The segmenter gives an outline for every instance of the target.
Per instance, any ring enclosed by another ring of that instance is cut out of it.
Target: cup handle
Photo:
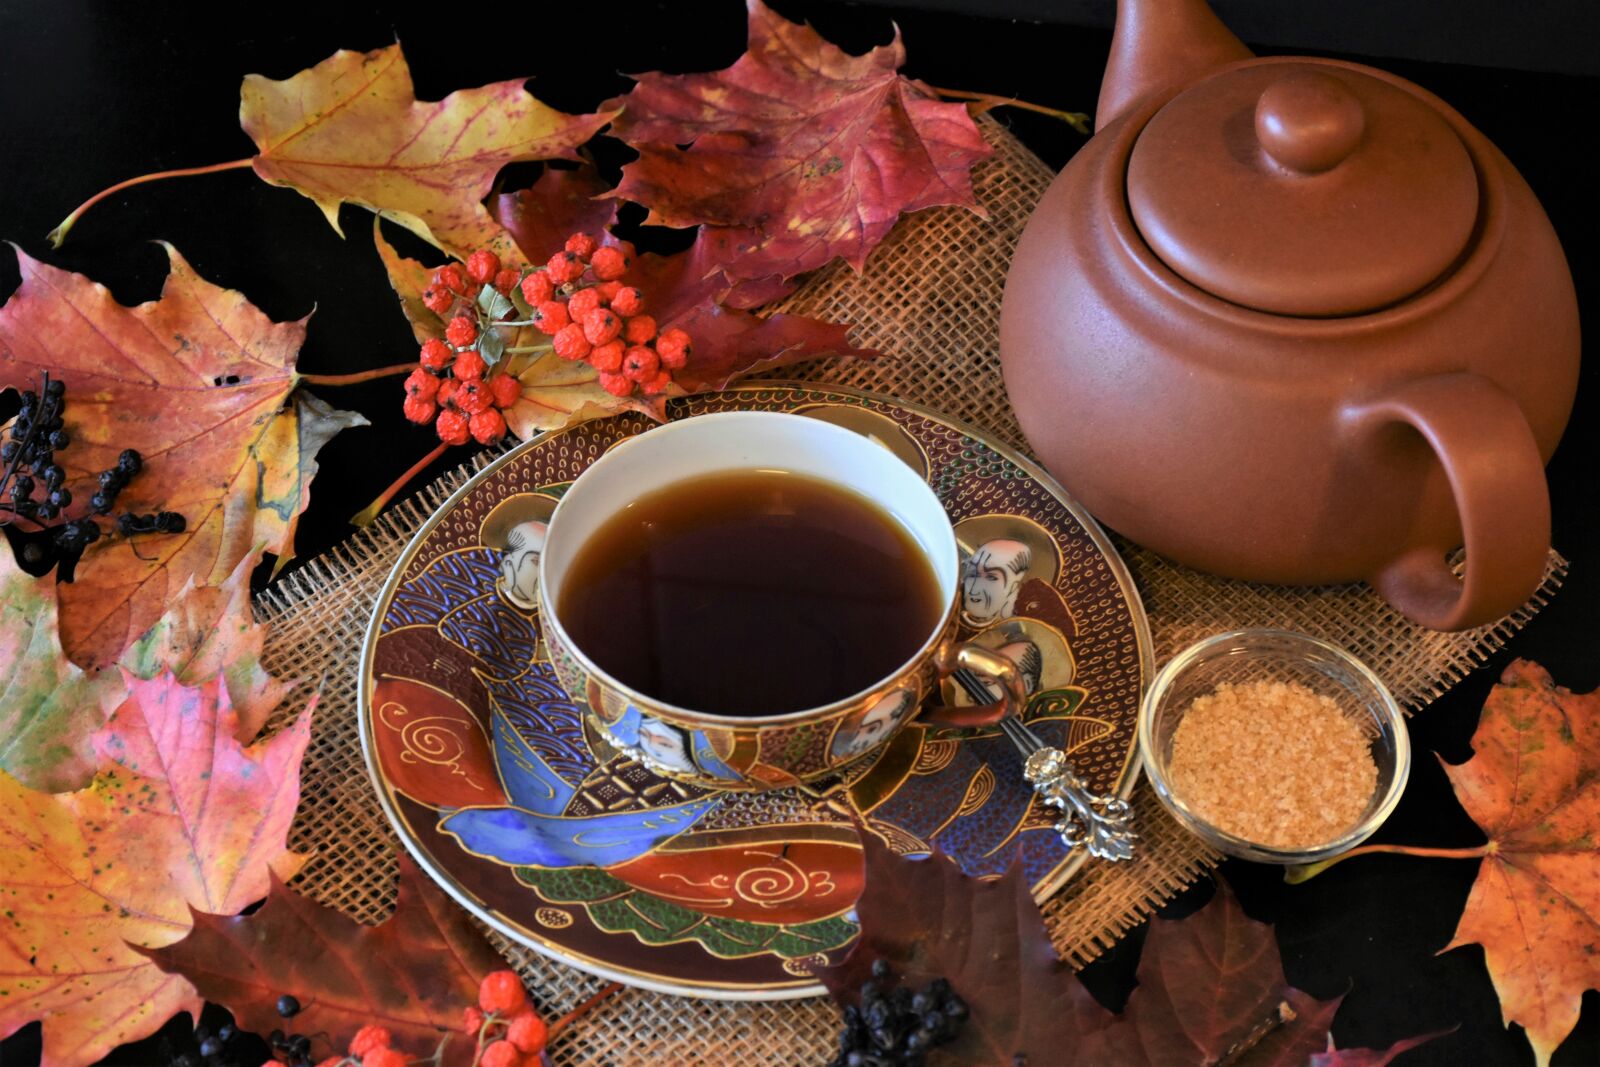
[[[919,717],[920,721],[934,725],[965,728],[992,726],[1008,715],[1015,713],[1019,718],[1027,706],[1028,694],[1025,679],[1014,662],[1001,654],[972,642],[947,641],[938,651],[934,663],[941,679],[960,671],[968,671],[982,679],[987,678],[1000,682],[1005,693],[999,701],[981,705],[965,706],[938,705],[925,708]]]
[[[1543,460],[1524,413],[1512,396],[1485,377],[1469,373],[1449,373],[1422,378],[1405,384],[1377,400],[1347,410],[1347,416],[1365,433],[1391,423],[1408,423],[1428,442],[1444,469],[1452,489],[1466,549],[1464,577],[1458,579],[1444,559],[1453,545],[1434,543],[1411,546],[1369,579],[1385,600],[1410,619],[1432,629],[1454,631],[1490,623],[1521,606],[1534,592],[1543,576],[1550,542],[1550,505]]]

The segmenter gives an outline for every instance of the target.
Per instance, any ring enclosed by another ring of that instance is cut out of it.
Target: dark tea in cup
[[[738,411],[697,414],[626,439],[592,461],[563,491],[542,538],[535,591],[545,652],[562,689],[583,702],[592,742],[680,783],[718,790],[778,790],[835,777],[844,767],[888,752],[906,724],[919,717],[964,727],[991,723],[1028,700],[1024,676],[1006,657],[957,637],[958,548],[949,515],[919,467],[870,437],[819,419],[778,412]],[[928,707],[942,676],[966,669],[999,681],[1005,698],[985,709]]]
[[[588,537],[575,555],[562,590],[558,611],[569,636],[601,669],[633,689],[675,706],[729,716],[781,714],[826,705],[867,689],[900,667],[919,650],[948,608],[926,554],[900,522],[860,494],[817,478],[772,468],[714,472],[649,492],[613,515]]]

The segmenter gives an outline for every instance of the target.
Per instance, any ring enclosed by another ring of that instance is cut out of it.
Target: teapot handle
[[[1346,411],[1360,429],[1372,433],[1385,424],[1404,423],[1414,428],[1435,451],[1452,488],[1465,544],[1465,573],[1459,580],[1444,560],[1452,545],[1437,542],[1410,546],[1370,579],[1380,594],[1407,618],[1436,630],[1460,630],[1491,623],[1519,607],[1534,593],[1543,577],[1550,541],[1550,505],[1543,460],[1523,411],[1509,394],[1485,377],[1470,373],[1447,373],[1410,381],[1378,399]]]

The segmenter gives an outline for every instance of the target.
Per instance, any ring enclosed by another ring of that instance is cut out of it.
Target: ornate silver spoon
[[[1127,860],[1132,857],[1137,834],[1133,828],[1133,811],[1125,799],[1092,794],[1063,752],[1047,744],[1014,715],[1009,715],[999,723],[1001,729],[1024,756],[1024,776],[1047,805],[1057,808],[1064,814],[1054,827],[1068,848],[1084,847],[1091,856],[1111,861]],[[968,670],[956,670],[952,676],[975,702],[989,704],[994,697],[978,677]]]

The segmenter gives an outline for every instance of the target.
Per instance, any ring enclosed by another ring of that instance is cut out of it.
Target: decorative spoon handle
[[[1060,810],[1064,816],[1054,826],[1068,848],[1084,847],[1091,856],[1111,861],[1127,860],[1132,857],[1137,834],[1133,828],[1133,811],[1126,800],[1092,794],[1061,750],[1047,745],[1023,723],[1008,716],[1000,727],[1025,756],[1024,775],[1046,804]]]
[[[1133,811],[1127,801],[1114,797],[1103,797],[1090,793],[1063,752],[1050,746],[1015,716],[1009,715],[1000,722],[1001,729],[1025,757],[1024,776],[1047,805],[1059,809],[1064,815],[1054,826],[1068,848],[1085,847],[1091,856],[1115,862],[1132,858],[1136,833],[1133,828]],[[993,697],[981,679],[968,670],[956,670],[952,676],[976,703],[988,703]]]

